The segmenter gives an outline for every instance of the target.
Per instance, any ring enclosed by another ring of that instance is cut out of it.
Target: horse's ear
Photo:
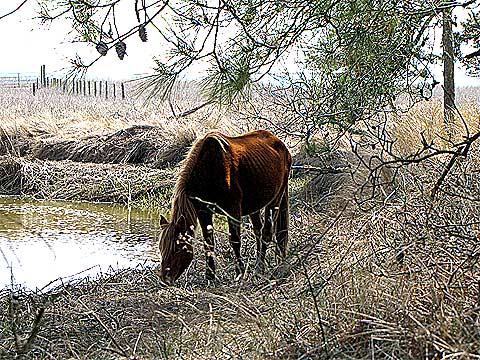
[[[161,215],[160,220],[160,225],[163,226],[168,225],[168,221],[166,219],[163,215]]]

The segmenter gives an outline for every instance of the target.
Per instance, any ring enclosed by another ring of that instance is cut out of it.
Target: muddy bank
[[[24,195],[42,199],[98,201],[129,203],[143,197],[149,197],[168,193],[174,182],[174,169],[184,157],[196,137],[195,133],[188,130],[174,136],[169,136],[160,127],[148,126],[135,126],[107,135],[86,137],[76,140],[60,140],[52,138],[33,137],[26,134],[9,135],[0,132],[0,195]]]
[[[52,138],[43,139],[38,137],[33,137],[26,134],[0,134],[0,155],[9,155],[23,157],[28,157],[41,160],[69,160],[77,162],[90,163],[133,164],[142,164],[154,168],[162,168],[176,166],[183,158],[196,137],[194,131],[186,131],[174,138],[163,129],[155,126],[138,125],[106,135],[98,136],[91,136],[75,140],[64,140]]]
[[[32,196],[39,199],[82,200],[87,201],[102,201],[128,203],[144,196],[152,196],[169,191],[174,182],[174,172],[170,170],[153,169],[145,166],[138,166],[115,164],[99,164],[74,162],[70,160],[56,161],[29,159],[6,156],[0,156],[0,195],[19,195]]]

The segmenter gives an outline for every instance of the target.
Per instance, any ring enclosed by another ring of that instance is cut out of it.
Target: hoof
[[[210,271],[207,270],[205,274],[205,279],[208,281],[215,281],[216,279],[215,273],[210,270]]]
[[[290,265],[286,263],[283,263],[278,266],[275,269],[272,273],[272,279],[285,279],[291,275],[292,274],[292,270]]]
[[[255,273],[258,275],[263,275],[265,272],[265,267],[263,263],[259,262],[257,262],[255,266]]]
[[[245,267],[243,263],[244,262],[241,262],[235,266],[236,276],[236,277],[243,276],[243,275],[245,272]]]

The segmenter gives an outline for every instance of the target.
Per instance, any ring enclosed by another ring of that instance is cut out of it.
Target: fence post
[[[34,81],[32,84],[33,92],[33,96],[37,95],[36,94],[36,84]]]
[[[101,98],[102,94],[102,81],[99,81],[99,95]]]
[[[122,81],[121,86],[122,100],[125,100],[125,91],[124,84]]]
[[[17,78],[18,88],[22,87],[21,86],[20,79],[20,73],[17,73]]]
[[[111,84],[113,85],[113,98],[115,101],[116,97],[116,85],[115,83]]]
[[[46,65],[42,65],[41,68],[41,81],[42,87],[46,87],[47,85],[46,69]]]
[[[88,84],[88,96],[91,96],[91,83],[89,79]]]
[[[108,99],[108,83],[109,82],[105,81],[105,99]]]
[[[98,96],[97,95],[97,83],[98,82],[94,81],[94,97]]]

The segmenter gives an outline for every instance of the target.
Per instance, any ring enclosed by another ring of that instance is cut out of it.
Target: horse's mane
[[[167,233],[164,239],[167,240],[160,243],[160,249],[162,254],[172,251],[177,239],[174,239],[175,226],[183,216],[187,227],[193,226],[193,230],[197,224],[197,215],[196,210],[191,200],[184,190],[188,181],[197,162],[204,143],[207,138],[214,138],[219,142],[223,149],[229,144],[224,137],[219,133],[209,133],[204,137],[199,139],[193,144],[186,157],[182,162],[180,172],[174,188],[172,199],[171,221],[166,230]]]

